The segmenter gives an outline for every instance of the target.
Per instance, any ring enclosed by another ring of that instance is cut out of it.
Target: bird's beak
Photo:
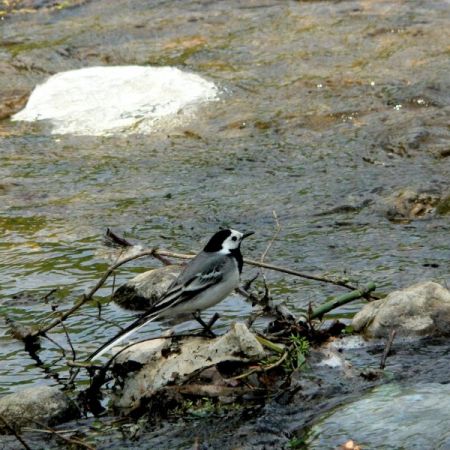
[[[256,233],[252,231],[249,232],[247,232],[243,234],[242,239],[242,240]]]

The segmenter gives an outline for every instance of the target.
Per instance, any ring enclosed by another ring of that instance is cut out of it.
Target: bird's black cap
[[[217,252],[221,250],[223,242],[231,235],[231,231],[228,229],[224,229],[219,231],[214,234],[206,245],[203,250],[206,252]]]

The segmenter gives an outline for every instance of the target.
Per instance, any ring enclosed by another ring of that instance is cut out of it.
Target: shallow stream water
[[[62,311],[97,281],[107,266],[101,239],[107,226],[147,246],[155,245],[178,251],[196,251],[220,225],[257,232],[243,247],[245,256],[259,259],[275,231],[274,210],[282,228],[265,260],[309,273],[348,278],[355,284],[376,281],[378,290],[386,292],[428,279],[449,283],[449,215],[435,213],[415,220],[389,221],[386,200],[405,188],[448,196],[450,175],[448,115],[450,88],[448,50],[444,44],[449,32],[448,2],[290,1],[159,1],[155,2],[110,0],[75,2],[73,7],[56,8],[54,2],[16,2],[36,10],[3,14],[0,23],[0,99],[26,94],[50,75],[65,70],[98,65],[171,65],[197,74],[217,84],[222,92],[220,102],[203,106],[194,122],[178,129],[146,135],[91,137],[50,134],[50,126],[0,120],[0,306],[2,313],[27,325],[37,325],[46,319],[54,303]],[[50,383],[23,350],[22,344],[10,338],[4,320],[0,319],[0,394],[30,383]],[[298,312],[343,290],[268,271],[267,276],[274,297]],[[67,326],[80,355],[88,353],[116,330],[111,324],[97,322],[94,303]],[[224,317],[223,323],[249,313],[249,306],[236,296],[216,308]],[[115,280],[116,286],[142,270],[158,265],[156,261],[140,260],[120,269]],[[105,304],[102,312],[106,319],[127,323],[132,315]],[[60,356],[56,346],[46,341],[42,360],[55,360]],[[337,312],[345,316],[361,308],[357,301]],[[51,337],[66,346],[63,330],[56,330]],[[106,299],[112,289],[112,280],[98,295]],[[243,279],[249,279],[256,271],[246,266]],[[56,288],[46,303],[43,297]]]

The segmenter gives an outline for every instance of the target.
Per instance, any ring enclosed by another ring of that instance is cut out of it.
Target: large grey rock
[[[77,418],[79,414],[78,410],[72,401],[57,387],[43,386],[39,386],[21,390],[12,394],[7,395],[0,398],[0,417],[5,420],[0,420],[0,434],[9,434],[10,432],[4,421],[11,427],[18,431],[24,426],[37,426],[36,421],[48,425],[54,425],[72,419]]]
[[[172,338],[154,340],[138,343],[126,350],[117,357],[112,371],[117,375],[119,389],[115,390],[113,401],[116,407],[128,409],[133,409],[139,406],[142,399],[150,396],[160,389],[169,384],[182,384],[195,373],[224,361],[257,361],[266,356],[264,349],[255,336],[243,323],[235,323],[225,335],[212,339],[206,339],[202,337]]]
[[[432,282],[423,282],[402,290],[392,292],[386,298],[369,303],[353,318],[352,325],[355,331],[362,331],[369,337],[387,337],[391,329],[395,329],[399,335],[408,336],[424,336],[445,334],[449,327],[445,320],[450,319],[450,292],[439,284]]]
[[[152,307],[161,296],[167,290],[170,285],[178,276],[181,271],[183,266],[179,265],[169,265],[164,267],[147,271],[138,275],[116,290],[113,296],[113,300],[119,305],[124,308],[134,310],[146,310]]]

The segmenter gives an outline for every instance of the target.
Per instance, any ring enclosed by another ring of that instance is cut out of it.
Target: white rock
[[[225,335],[212,339],[197,337],[184,338],[177,342],[170,339],[160,339],[139,343],[126,350],[117,357],[113,372],[119,373],[121,378],[125,378],[122,390],[116,390],[113,399],[115,406],[126,409],[138,407],[142,398],[151,396],[154,392],[169,384],[181,384],[193,374],[224,361],[248,361],[259,360],[265,356],[265,351],[256,338],[243,323],[235,323]],[[138,369],[130,372],[124,376],[122,368],[133,368]],[[168,353],[162,356],[163,349]]]
[[[31,95],[25,108],[13,116],[12,120],[30,121],[49,120],[53,126],[52,134],[100,135],[125,134],[147,134],[159,129],[166,129],[180,124],[192,118],[197,106],[204,102],[218,99],[218,88],[212,83],[195,74],[184,72],[174,67],[110,66],[108,67],[91,67],[59,73],[50,77],[41,85],[37,86]]]
[[[442,334],[443,324],[436,322],[436,314],[444,309],[448,310],[450,306],[450,292],[439,284],[432,282],[423,282],[402,290],[392,292],[386,298],[368,303],[353,319],[352,324],[355,331],[363,331],[368,337],[387,337],[391,329],[395,329],[399,335],[408,336],[420,336]],[[443,316],[440,312],[437,316],[440,320]]]

